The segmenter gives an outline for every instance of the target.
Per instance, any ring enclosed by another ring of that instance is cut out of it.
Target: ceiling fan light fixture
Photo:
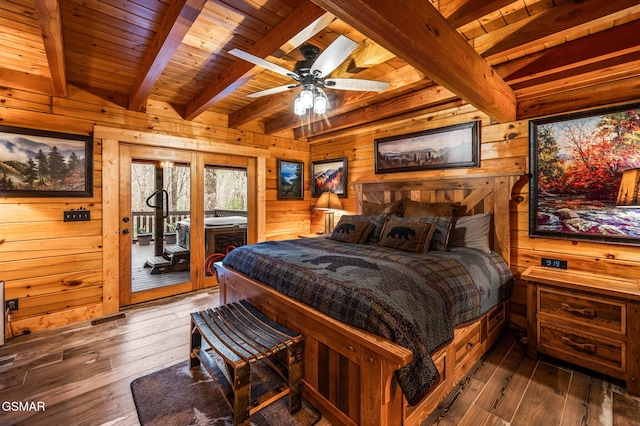
[[[311,88],[306,87],[300,92],[299,96],[301,103],[301,107],[305,109],[308,109],[313,107],[314,103],[314,92]]]
[[[325,95],[320,91],[318,91],[316,96],[314,100],[314,112],[317,114],[325,114],[327,109],[327,99]]]
[[[302,108],[302,101],[300,95],[299,95],[295,98],[294,103],[294,113],[297,115],[304,115],[306,112],[306,108]]]

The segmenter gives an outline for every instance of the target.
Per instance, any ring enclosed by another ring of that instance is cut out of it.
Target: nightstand
[[[634,395],[640,395],[640,280],[593,273],[584,271],[551,269],[539,266],[530,266],[521,276],[527,283],[528,354],[532,358],[540,352],[626,381],[627,391]]]

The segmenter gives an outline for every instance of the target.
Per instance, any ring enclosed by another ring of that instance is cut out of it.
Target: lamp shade
[[[324,210],[341,209],[343,208],[339,198],[337,194],[329,192],[323,192],[320,197],[314,208],[318,210]]]
[[[640,169],[630,169],[623,172],[623,174],[620,186],[616,203],[617,207],[630,208],[640,208],[639,192],[640,186]]]

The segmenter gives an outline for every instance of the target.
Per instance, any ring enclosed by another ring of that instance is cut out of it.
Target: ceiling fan
[[[246,95],[251,98],[256,98],[286,91],[302,86],[302,90],[294,104],[294,112],[299,115],[303,115],[309,108],[313,108],[316,113],[325,113],[328,101],[323,88],[343,90],[382,92],[389,86],[388,82],[361,79],[341,78],[327,78],[329,74],[337,68],[353,51],[357,47],[357,43],[341,35],[321,53],[318,47],[308,43],[301,46],[299,50],[305,59],[297,62],[293,71],[289,70],[279,65],[238,49],[232,49],[229,53],[234,56],[293,79],[297,82]]]

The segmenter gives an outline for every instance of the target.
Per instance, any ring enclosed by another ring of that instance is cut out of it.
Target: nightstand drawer
[[[556,326],[550,323],[540,322],[537,335],[538,339],[537,343],[540,349],[552,355],[558,356],[557,352],[561,352],[563,359],[571,360],[580,359],[584,361],[576,363],[594,368],[594,364],[614,369],[622,372],[626,371],[625,358],[626,360],[626,346],[624,342],[607,339],[599,336],[574,330]]]
[[[456,353],[456,366],[458,366],[463,359],[481,342],[481,321],[476,322],[471,324],[464,328],[456,330],[454,341]]]
[[[553,290],[549,288],[538,287],[538,315],[547,320],[561,321],[568,320],[599,329],[626,335],[626,305],[610,300],[605,300],[595,297]]]

